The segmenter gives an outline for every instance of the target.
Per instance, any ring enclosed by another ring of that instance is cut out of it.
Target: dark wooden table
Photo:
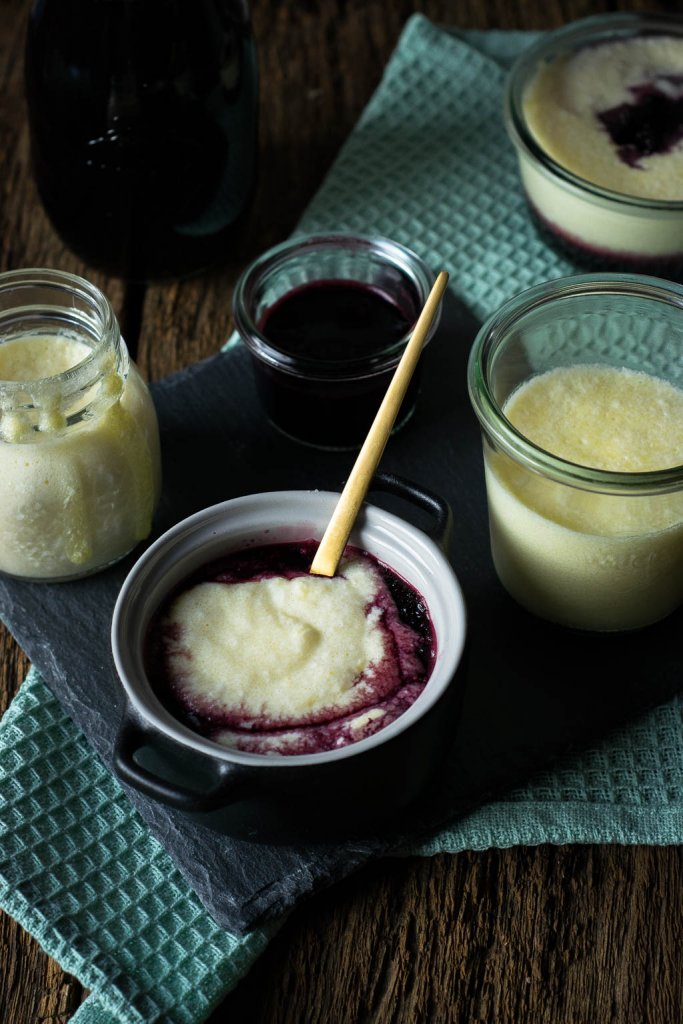
[[[378,863],[303,906],[288,922],[250,974],[213,1014],[211,1021],[314,1022],[532,1022],[673,1022],[682,1019],[683,983],[680,955],[683,926],[683,851],[678,847],[545,846]],[[92,271],[66,250],[43,215],[31,177],[22,78],[26,0],[0,0],[0,270],[47,265],[84,274],[105,290],[113,302],[129,341],[137,341],[139,366],[153,380],[216,351],[229,329],[232,286],[239,271],[253,255],[287,236],[374,89],[406,19],[415,10],[463,28],[546,29],[580,16],[615,8],[615,3],[567,0],[256,0],[252,5],[261,66],[262,100],[261,134],[262,174],[248,243],[227,267],[190,281],[132,289]],[[0,916],[0,1021],[4,1024],[65,1024],[87,994],[9,918]],[[5,709],[27,672],[27,659],[1,628],[0,712]],[[620,9],[676,10],[679,4],[652,1],[620,4]]]

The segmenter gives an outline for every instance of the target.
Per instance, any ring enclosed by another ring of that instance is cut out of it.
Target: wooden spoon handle
[[[372,425],[352,469],[311,565],[311,573],[322,576],[333,577],[368,488],[371,479],[376,470],[422,350],[425,338],[436,314],[448,281],[448,274],[444,270],[438,275],[417,322],[412,335],[397,366]]]

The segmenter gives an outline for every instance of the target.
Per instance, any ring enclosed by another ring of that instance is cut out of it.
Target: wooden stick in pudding
[[[377,468],[408,386],[419,359],[426,336],[438,309],[448,282],[448,274],[442,270],[438,275],[415,326],[413,333],[398,364],[372,425],[355,462],[314,558],[310,570],[312,574],[329,577],[333,577],[366,494],[371,479]]]

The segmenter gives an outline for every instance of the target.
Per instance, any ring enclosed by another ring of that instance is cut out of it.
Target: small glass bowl
[[[295,440],[327,450],[343,450],[361,447],[434,281],[434,275],[413,251],[387,238],[330,234],[296,237],[265,252],[244,271],[236,285],[233,303],[236,328],[252,355],[258,391],[267,416],[276,427]],[[320,343],[320,350],[295,355],[269,341],[267,323],[269,314],[283,299],[312,285],[350,283],[390,300],[411,328],[385,348],[343,358],[325,358],[323,337]],[[415,372],[394,427],[398,430],[412,414],[419,388],[419,373]],[[425,343],[429,341],[439,323],[436,316]]]
[[[530,208],[540,230],[548,242],[580,265],[597,269],[638,272],[679,279],[683,273],[683,201],[648,199],[617,192],[585,180],[563,167],[547,154],[534,138],[524,116],[524,98],[527,89],[542,64],[589,47],[644,35],[683,36],[683,16],[633,13],[613,13],[581,19],[545,36],[520,56],[509,73],[504,103],[504,113],[507,132],[516,149],[522,182]]]
[[[645,373],[683,389],[683,287],[656,279],[631,275],[594,274],[561,279],[533,287],[505,303],[481,328],[470,354],[468,382],[471,401],[482,429],[492,555],[499,580],[518,603],[540,617],[570,627],[602,632],[640,628],[665,617],[683,602],[683,465],[646,472],[605,471],[565,460],[534,444],[511,423],[503,410],[510,395],[532,377],[562,367],[614,367]],[[655,406],[649,413],[662,416]]]

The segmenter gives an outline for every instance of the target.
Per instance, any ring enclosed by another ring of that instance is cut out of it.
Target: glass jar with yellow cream
[[[111,304],[96,287],[75,275],[40,269],[0,273],[0,572],[27,579],[59,581],[88,575],[120,559],[149,534],[160,489],[160,461],[158,427],[152,399],[126,349]]]

